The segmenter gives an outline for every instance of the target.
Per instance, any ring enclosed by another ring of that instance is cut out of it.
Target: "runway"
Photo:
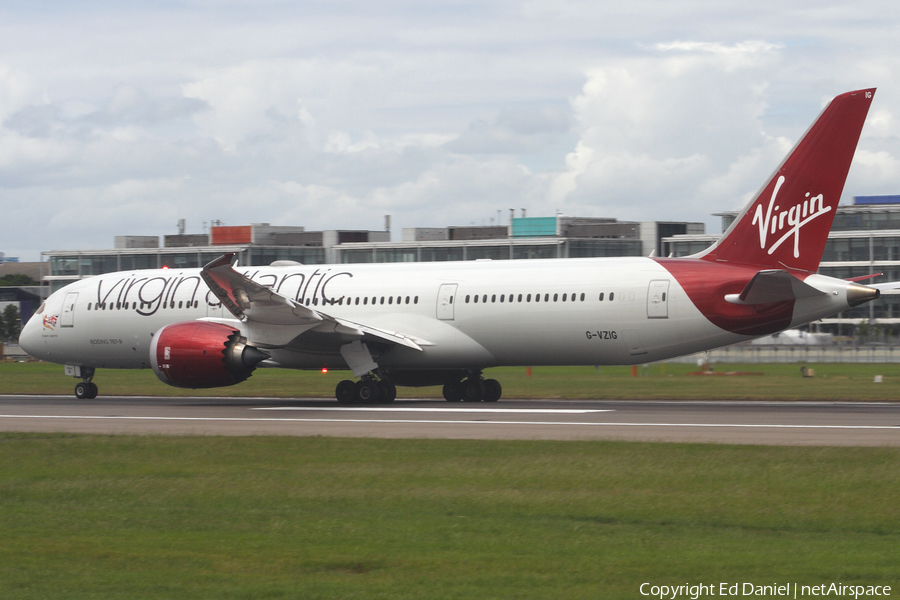
[[[381,406],[342,406],[333,401],[313,399],[144,397],[101,397],[94,400],[79,400],[66,396],[0,396],[0,431],[122,434],[277,435],[406,438],[566,440],[629,440],[783,445],[900,446],[900,404],[882,403],[583,401],[506,400],[493,404],[471,404],[426,400],[404,400]]]

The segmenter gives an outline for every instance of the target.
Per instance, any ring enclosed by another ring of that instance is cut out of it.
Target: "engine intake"
[[[237,329],[224,324],[201,321],[190,321],[167,325],[156,332],[150,347],[150,359],[153,370],[159,379],[169,385],[185,388],[210,388],[234,385],[248,379],[258,364],[269,357],[268,353],[246,344],[247,340]]]

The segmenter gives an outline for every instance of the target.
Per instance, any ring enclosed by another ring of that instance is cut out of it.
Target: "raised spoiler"
[[[425,346],[434,345],[429,342],[415,337],[354,322],[311,309],[298,302],[253,281],[233,269],[235,253],[228,253],[202,267],[201,276],[211,290],[228,310],[243,323],[248,325],[251,341],[273,347],[286,345],[289,341],[312,329],[318,332],[363,341],[372,341],[404,346],[419,351]],[[255,322],[264,327],[254,327]]]

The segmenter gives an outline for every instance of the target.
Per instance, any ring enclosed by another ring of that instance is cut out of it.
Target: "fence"
[[[890,344],[857,344],[847,342],[821,346],[811,345],[761,345],[741,344],[670,360],[667,362],[696,363],[703,358],[711,363],[884,363],[900,363],[900,345]]]

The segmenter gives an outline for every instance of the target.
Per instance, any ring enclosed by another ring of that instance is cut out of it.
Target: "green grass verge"
[[[639,598],[638,585],[727,582],[890,585],[900,591],[900,508],[895,497],[900,484],[900,448],[804,448],[600,442],[540,442],[248,437],[241,438],[11,434],[0,434],[0,598],[71,598],[274,598]]]
[[[847,363],[807,364],[815,370],[815,378],[801,378],[798,364],[739,365],[716,364],[716,371],[756,372],[762,375],[722,376],[687,375],[698,369],[693,365],[657,363],[646,367],[638,367],[638,377],[632,377],[631,367],[602,367],[599,373],[593,367],[534,367],[529,377],[527,368],[509,367],[486,370],[485,376],[498,379],[503,386],[504,398],[641,399],[714,399],[894,401],[900,399],[900,364],[869,364]],[[95,379],[102,395],[219,396],[315,397],[332,398],[336,383],[350,374],[339,370],[330,372],[258,369],[249,380],[236,386],[206,390],[185,390],[168,386],[160,382],[151,371],[99,370]],[[76,380],[63,375],[61,366],[47,363],[0,363],[0,394],[71,394]],[[440,387],[426,388],[399,388],[399,398],[441,398]],[[882,375],[883,383],[874,383],[875,375]]]

